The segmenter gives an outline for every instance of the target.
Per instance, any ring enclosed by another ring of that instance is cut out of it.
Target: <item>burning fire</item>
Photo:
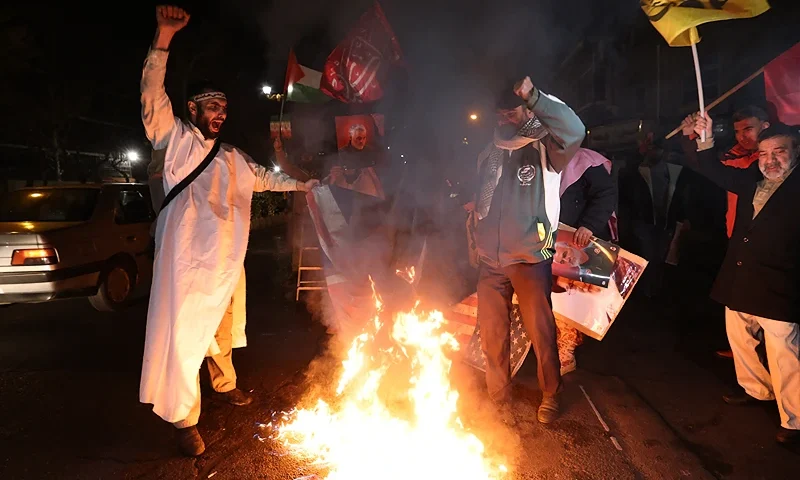
[[[410,284],[414,284],[416,272],[415,274],[415,267],[411,266],[410,268],[406,268],[404,271],[396,270],[396,274],[401,278]]]
[[[451,364],[448,354],[460,348],[455,337],[442,328],[445,321],[441,312],[418,314],[415,307],[411,312],[396,314],[391,326],[381,320],[382,303],[376,294],[376,314],[365,331],[353,340],[342,366],[334,401],[329,403],[320,398],[310,409],[296,409],[285,414],[273,438],[283,444],[292,454],[328,470],[327,480],[408,479],[442,479],[481,480],[502,478],[508,470],[485,452],[483,443],[465,428],[456,411],[458,394],[451,385],[449,375]]]

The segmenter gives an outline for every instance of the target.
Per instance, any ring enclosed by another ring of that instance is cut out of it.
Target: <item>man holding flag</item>
[[[700,36],[696,27],[702,24],[724,20],[750,18],[755,17],[769,10],[769,4],[766,0],[640,0],[641,7],[652,24],[665,39],[669,45],[674,47],[694,45],[700,41]]]
[[[758,137],[762,131],[770,126],[766,111],[754,106],[748,106],[736,112],[732,117],[735,132],[736,144],[721,156],[722,163],[727,166],[744,169],[748,168],[754,163],[758,161],[759,154],[758,149]],[[737,204],[737,195],[732,192],[727,192],[727,205],[726,218],[727,234],[729,238],[733,235]],[[696,136],[682,136],[682,147],[686,156],[693,159],[696,155],[696,146],[695,142]],[[723,358],[732,358],[732,350],[717,350],[716,355]]]
[[[651,23],[665,39],[669,45],[675,47],[690,46],[692,51],[698,94],[699,111],[702,116],[706,111],[700,63],[696,44],[700,42],[700,37],[696,27],[702,24],[717,21],[741,18],[751,18],[762,14],[771,8],[766,0],[640,0],[641,7]],[[701,141],[707,140],[701,136]]]
[[[796,207],[800,201],[800,174],[795,172],[800,156],[800,135],[797,128],[780,124],[772,125],[758,135],[758,162],[745,169],[719,163],[714,146],[712,122],[708,114],[686,117],[683,123],[684,136],[706,132],[706,141],[697,140],[696,161],[689,164],[721,187],[738,195],[736,217],[728,250],[712,291],[712,298],[726,306],[726,329],[732,349],[737,379],[743,392],[722,397],[726,403],[741,406],[776,400],[782,425],[775,439],[780,443],[793,443],[800,440],[800,290],[796,281],[800,275],[800,226],[796,218]],[[763,364],[757,349],[763,343],[769,368]]]

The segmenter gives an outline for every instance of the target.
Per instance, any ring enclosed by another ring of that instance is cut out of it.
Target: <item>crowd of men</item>
[[[620,176],[619,202],[608,159],[581,146],[587,130],[575,112],[557,98],[538,90],[527,76],[496,97],[497,121],[492,140],[468,168],[475,168],[472,196],[463,203],[474,217],[474,244],[478,267],[478,311],[488,393],[504,419],[513,424],[510,354],[510,315],[512,294],[518,297],[522,319],[538,363],[538,381],[543,394],[537,417],[541,423],[551,423],[559,416],[562,376],[576,369],[574,350],[580,343],[580,333],[555,322],[551,303],[553,247],[560,220],[576,228],[573,243],[585,246],[592,237],[617,240],[617,203],[620,209],[621,242],[652,262],[644,293],[657,293],[662,265],[677,222],[674,210],[682,167],[666,162],[655,147],[644,142],[640,161]],[[157,7],[157,33],[145,62],[141,82],[142,118],[147,135],[160,158],[154,187],[164,190],[155,232],[155,267],[149,307],[140,400],[154,406],[155,414],[176,426],[179,450],[187,456],[201,455],[206,447],[196,427],[201,410],[198,370],[206,358],[217,395],[235,405],[246,405],[252,400],[237,387],[231,349],[245,346],[244,321],[245,278],[243,265],[250,225],[250,203],[253,192],[267,190],[315,192],[320,182],[287,160],[278,141],[274,146],[286,173],[265,169],[236,147],[219,141],[219,134],[228,114],[226,94],[208,83],[193,88],[186,100],[190,118],[176,118],[163,85],[170,41],[189,22],[189,15],[178,7]],[[792,175],[800,154],[797,128],[769,123],[764,112],[751,107],[734,116],[737,144],[720,158],[710,116],[691,115],[683,123],[684,164],[730,192],[727,216],[730,241],[712,296],[725,306],[727,332],[741,392],[723,398],[735,405],[776,400],[782,418],[777,441],[790,443],[800,438],[800,292],[797,287],[800,231],[793,209],[800,191],[800,176]],[[324,176],[324,183],[382,199],[385,195],[371,165],[359,165],[357,154],[365,147],[365,128],[354,125],[343,157],[349,160]],[[332,293],[339,284],[363,286],[363,278],[349,278],[331,254],[326,273]],[[351,302],[339,305],[337,315],[347,315],[350,327],[360,320],[353,290],[345,291]],[[762,363],[755,348],[764,341],[768,364]]]

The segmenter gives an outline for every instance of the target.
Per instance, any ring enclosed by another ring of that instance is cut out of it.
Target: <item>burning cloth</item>
[[[329,327],[348,336],[358,334],[371,317],[374,307],[369,277],[374,278],[379,283],[386,278],[391,254],[391,248],[382,226],[383,202],[379,198],[331,185],[326,185],[315,189],[307,194],[309,209],[321,248],[324,253],[324,273],[333,310],[332,318],[326,318]]]

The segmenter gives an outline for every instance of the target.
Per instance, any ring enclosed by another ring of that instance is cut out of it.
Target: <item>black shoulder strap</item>
[[[169,191],[162,204],[159,212],[163,211],[169,203],[201,174],[210,164],[220,149],[220,140],[217,139],[209,152],[200,164],[186,177]]]

